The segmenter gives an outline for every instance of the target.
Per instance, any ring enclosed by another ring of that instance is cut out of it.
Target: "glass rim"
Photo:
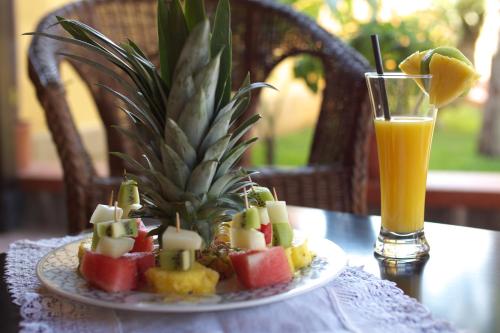
[[[366,78],[388,78],[403,79],[407,78],[416,79],[430,79],[432,78],[432,74],[408,74],[397,72],[387,72],[383,74],[379,74],[376,72],[367,72],[364,74]]]

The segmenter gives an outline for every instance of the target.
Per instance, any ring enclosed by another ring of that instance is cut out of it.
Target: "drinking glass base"
[[[422,259],[428,256],[430,248],[425,237],[423,229],[413,233],[405,234],[400,234],[388,231],[382,227],[375,245],[375,254],[385,258],[400,259],[409,261]]]

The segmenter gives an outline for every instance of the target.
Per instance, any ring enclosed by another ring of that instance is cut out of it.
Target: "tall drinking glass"
[[[380,176],[381,202],[381,213],[382,223],[380,232],[375,245],[375,253],[388,258],[413,260],[428,255],[429,247],[424,234],[424,215],[427,173],[432,139],[437,110],[429,101],[426,87],[430,87],[431,75],[417,75],[411,76],[402,74],[390,73],[380,75],[376,73],[365,73],[374,117],[374,124],[377,142]],[[388,108],[388,114],[384,112],[384,108]]]

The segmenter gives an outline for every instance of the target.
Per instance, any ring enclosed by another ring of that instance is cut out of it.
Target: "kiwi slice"
[[[101,222],[94,224],[94,234],[97,234],[98,237],[109,236],[111,236],[111,230],[110,226],[115,222],[112,221],[104,221],[106,222]]]
[[[129,179],[124,179],[120,185],[118,196],[118,206],[123,209],[123,217],[125,218],[129,217],[129,213],[133,207],[137,207],[140,203],[140,199],[139,194],[137,182],[133,180]]]
[[[137,237],[138,233],[138,224],[136,220],[134,219],[128,219],[112,223],[110,227],[111,229],[111,233],[110,231],[111,237],[112,237],[116,238],[124,236],[131,237]]]
[[[260,215],[257,207],[250,207],[244,211],[236,214],[233,219],[233,226],[239,228],[250,229],[254,228],[256,229],[260,228]]]
[[[195,261],[195,250],[170,250],[162,249],[159,254],[159,263],[160,267],[167,270],[186,271],[190,269]]]
[[[266,201],[274,201],[274,197],[273,196],[268,188],[259,186],[254,186],[256,187],[252,187],[251,191],[248,193],[249,199],[255,201],[256,206],[261,207],[265,207],[266,205]]]

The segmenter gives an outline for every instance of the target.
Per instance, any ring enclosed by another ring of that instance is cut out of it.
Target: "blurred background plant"
[[[388,6],[388,1],[378,0],[275,0],[282,3],[289,5],[316,21],[324,28],[347,43],[359,52],[374,66],[371,45],[368,37],[375,32],[379,37],[386,71],[398,71],[397,65],[411,53],[444,45],[458,47],[473,63],[476,43],[485,18],[485,0],[440,0],[424,1],[426,5],[399,2]],[[440,117],[434,143],[437,153],[432,153],[430,166],[434,169],[483,170],[500,170],[500,159],[489,160],[482,158],[476,147],[482,130],[481,123],[482,112],[478,103],[472,103],[464,98],[444,109],[446,114],[458,109],[461,112],[453,112],[454,117]],[[265,139],[253,149],[252,163],[257,165],[272,164],[293,166],[307,163],[307,156],[313,132],[311,124],[290,133],[281,133],[275,128],[281,125],[278,118],[282,111],[274,115],[266,104],[273,103],[261,103],[265,115],[259,135]],[[319,59],[308,55],[294,57],[290,67],[294,78],[303,82],[310,92],[321,98],[321,91],[323,76],[323,67]],[[451,136],[467,144],[462,146],[464,151],[459,153],[466,160],[461,163],[454,164],[446,163],[450,156],[456,154],[455,140],[448,140]],[[300,148],[286,148],[290,142],[301,142]],[[456,126],[457,122],[472,125]],[[284,105],[282,101],[277,100],[275,104]],[[292,150],[291,154],[280,148]],[[301,157],[291,157],[292,153]],[[410,7],[407,11],[403,7]]]

